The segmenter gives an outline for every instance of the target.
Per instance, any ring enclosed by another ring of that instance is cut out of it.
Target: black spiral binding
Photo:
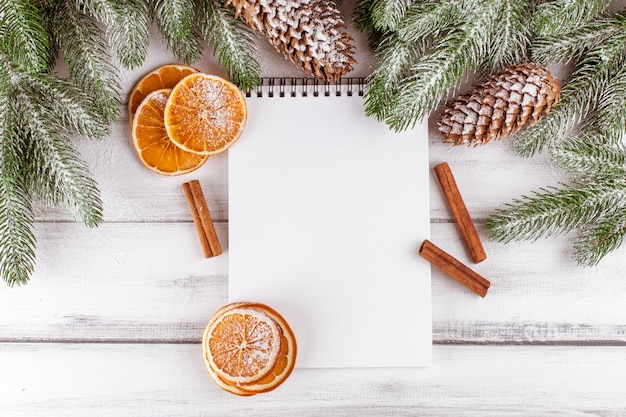
[[[295,97],[299,96],[306,97],[310,95],[315,97],[324,96],[341,96],[345,95],[350,96],[356,95],[362,97],[365,93],[366,83],[364,77],[351,77],[341,78],[339,82],[333,83],[321,81],[315,78],[273,77],[263,77],[259,86],[252,90],[245,93],[246,97]]]

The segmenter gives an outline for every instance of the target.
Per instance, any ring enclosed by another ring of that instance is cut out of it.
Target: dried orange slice
[[[253,304],[248,307],[257,308],[265,312],[277,323],[281,330],[282,335],[281,344],[281,348],[275,365],[269,373],[263,378],[256,382],[245,384],[239,387],[241,390],[252,393],[259,393],[268,392],[276,388],[285,381],[294,369],[297,352],[297,346],[294,334],[287,322],[281,315],[269,306],[262,304]]]
[[[187,76],[173,88],[165,108],[165,126],[171,140],[181,148],[190,152],[207,155],[216,154],[224,151],[234,144],[240,136],[245,126],[247,118],[247,109],[244,95],[238,87],[221,77],[200,73],[196,73]]]
[[[281,347],[281,330],[275,321],[264,311],[244,306],[236,306],[232,308],[221,309],[208,323],[203,336],[203,348],[208,368],[221,380],[227,384],[237,386],[258,381],[267,375],[275,366]]]
[[[170,93],[171,89],[161,89],[148,94],[139,106],[133,119],[132,128],[133,145],[141,161],[147,168],[160,174],[169,176],[185,174],[198,168],[207,160],[208,156],[187,152],[173,144],[167,134],[163,120],[163,114],[166,101]]]
[[[154,91],[167,88],[171,89],[181,80],[188,75],[194,73],[198,72],[198,70],[190,66],[175,64],[168,64],[155,69],[140,79],[130,92],[128,103],[128,117],[131,124],[135,113],[138,107],[148,94]]]
[[[233,303],[223,307],[215,313],[207,325],[203,337],[203,355],[206,367],[209,373],[218,385],[226,391],[242,396],[248,396],[273,390],[285,381],[294,368],[297,350],[295,337],[290,327],[282,316],[267,305],[258,303]],[[216,329],[216,323],[223,320],[223,318],[231,314],[239,314],[243,312],[255,311],[269,317],[278,327],[280,335],[280,349],[274,358],[273,365],[268,372],[258,372],[258,378],[250,378],[246,381],[239,380],[235,382],[232,377],[227,376],[216,367],[215,361],[210,359],[214,352],[211,349],[211,339],[215,337],[215,332],[211,329]]]

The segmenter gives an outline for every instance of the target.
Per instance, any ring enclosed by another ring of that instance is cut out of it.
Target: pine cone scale
[[[281,52],[284,56],[306,72],[326,81],[335,82],[352,70],[352,65],[356,62],[353,57],[354,51],[353,41],[346,31],[346,26],[340,13],[332,0],[227,0],[226,5],[234,5],[236,16],[241,18],[252,28],[264,34],[278,52]]]
[[[526,63],[508,69],[491,77],[472,91],[460,97],[452,103],[448,104],[439,121],[439,129],[444,137],[444,141],[456,144],[483,144],[517,132],[522,128],[532,125],[549,112],[560,98],[560,84],[550,73],[547,68],[534,63]]]

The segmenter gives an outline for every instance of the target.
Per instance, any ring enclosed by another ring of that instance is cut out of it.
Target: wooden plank
[[[434,364],[431,368],[397,369],[297,369],[283,385],[273,392],[248,398],[237,397],[218,388],[206,373],[198,344],[172,345],[122,344],[0,344],[0,372],[12,378],[0,378],[0,407],[4,415],[13,417],[62,416],[129,416],[138,417],[164,415],[172,417],[241,415],[270,416],[363,416],[478,417],[492,416],[523,417],[586,416],[621,417],[626,415],[626,363],[623,348],[599,347],[436,346],[434,352]]]
[[[31,282],[26,286],[14,288],[0,287],[0,340],[179,341],[198,341],[204,324],[216,309],[227,302],[228,282],[227,224],[218,222],[217,228],[225,253],[211,259],[204,259],[193,224],[189,222],[175,223],[110,223],[92,230],[73,223],[43,223],[37,225],[38,247],[38,266]],[[567,255],[569,242],[566,238],[502,245],[488,240],[484,241],[488,258],[479,265],[472,265],[456,225],[432,224],[432,241],[491,281],[491,289],[484,300],[433,268],[432,276],[434,340],[438,343],[563,343],[626,344],[626,311],[623,307],[623,295],[626,291],[626,282],[623,278],[623,249],[610,256],[598,267],[583,269],[575,266]],[[484,233],[479,223],[479,233]]]

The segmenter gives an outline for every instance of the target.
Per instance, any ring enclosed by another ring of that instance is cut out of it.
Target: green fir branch
[[[33,231],[33,224],[34,218],[31,205],[31,199],[20,174],[25,147],[17,134],[11,117],[13,101],[10,96],[10,72],[13,70],[4,55],[0,53],[0,202],[0,276],[10,286],[25,284],[34,270],[35,262],[35,239]]]
[[[610,143],[620,143],[626,132],[626,67],[622,67],[612,74],[612,75],[601,93],[600,100],[593,116],[592,127],[602,133],[606,141]]]
[[[45,74],[25,75],[19,78],[19,86],[29,97],[30,101],[36,101],[41,109],[45,109],[44,117],[49,120],[48,124],[58,130],[81,135],[96,139],[100,139],[110,132],[109,121],[102,119],[100,114],[92,107],[92,97],[86,94],[78,87],[68,80],[57,76]]]
[[[34,216],[32,210],[30,196],[21,179],[14,174],[7,173],[5,169],[6,159],[5,151],[9,144],[3,143],[0,150],[0,164],[2,164],[2,173],[0,177],[0,274],[5,282],[10,286],[26,284],[35,267],[35,250],[36,242],[33,230]]]
[[[541,36],[549,36],[569,31],[573,29],[577,28],[604,10],[613,0],[557,0],[540,3],[537,7],[532,20],[534,31]]]
[[[133,69],[138,67],[144,62],[147,52],[149,41],[149,23],[148,2],[144,0],[76,0],[76,4],[83,11],[90,13],[107,26],[107,31],[119,62],[126,68]]]
[[[392,33],[383,37],[380,42],[381,50],[381,54],[378,67],[369,78],[368,84],[369,88],[368,92],[365,96],[365,112],[369,115],[373,115],[379,120],[385,120],[389,115],[389,104],[399,92],[403,80],[407,78],[412,74],[411,69],[412,64],[419,59],[424,49],[418,42],[408,42],[398,39],[397,35]]]
[[[385,37],[385,31],[377,29],[374,25],[371,16],[371,7],[375,0],[358,0],[355,5],[352,12],[351,19],[353,27],[359,31],[367,35],[369,48],[372,50],[376,50]]]
[[[48,35],[43,17],[40,1],[18,0],[0,2],[0,49],[10,58],[14,65],[19,66],[32,73],[45,70],[49,67],[51,60]]]
[[[456,1],[430,1],[415,3],[406,10],[394,29],[387,32],[377,51],[380,58],[379,66],[373,73],[368,82],[370,88],[366,94],[366,114],[384,121],[394,130],[405,130],[424,118],[451,92],[457,89],[469,72],[489,71],[522,60],[526,57],[530,39],[527,23],[531,9],[529,0],[493,0],[487,1],[460,0]]]
[[[626,22],[623,14],[610,13],[606,13],[590,21],[585,24],[578,26],[569,31],[559,31],[552,35],[534,39],[531,51],[532,58],[537,61],[543,63],[564,63],[574,59],[579,59],[590,50],[597,49],[615,40],[624,38],[624,26]]]
[[[370,14],[373,27],[378,30],[394,30],[398,27],[406,12],[415,3],[411,0],[372,0],[370,7]]]
[[[503,1],[501,4],[501,16],[506,16],[507,18],[501,21],[499,27],[495,28],[492,42],[500,46],[494,50],[495,54],[491,59],[487,60],[489,74],[504,67],[516,64],[522,62],[527,59],[531,36],[531,32],[527,25],[528,14],[528,5],[518,1]]]
[[[376,29],[372,20],[371,10],[375,0],[357,0],[354,7],[351,17],[352,25],[358,30],[365,33],[370,34],[376,31]]]
[[[550,147],[569,132],[577,122],[584,119],[598,106],[602,93],[614,72],[626,65],[626,44],[623,38],[617,38],[610,43],[599,47],[589,52],[578,62],[570,80],[561,90],[562,99],[548,115],[535,124],[532,128],[522,131],[513,145],[521,156],[532,156]]]
[[[615,144],[605,143],[604,138],[601,132],[591,132],[587,130],[579,133],[575,136],[561,142],[553,149],[553,157],[558,164],[571,172],[575,173],[585,180],[597,181],[600,182],[607,179],[613,179],[626,178],[626,149],[622,143]]]
[[[96,227],[103,221],[103,206],[99,190],[80,154],[67,136],[47,129],[34,121],[27,126],[31,135],[31,157],[26,168],[28,175],[25,176],[29,186],[40,200],[47,204],[64,207],[72,214],[74,218],[89,227]]]
[[[31,76],[17,73],[12,76],[10,96],[12,100],[11,118],[20,139],[19,148],[23,152],[20,163],[20,175],[25,185],[35,196],[46,204],[63,206],[70,211],[75,218],[88,226],[97,226],[102,220],[102,204],[96,184],[92,178],[85,163],[69,138],[59,128],[71,123],[76,114],[71,113],[71,108],[66,110],[64,116],[54,113],[55,108],[48,103],[38,94],[34,94],[30,84]],[[53,122],[60,117],[61,121],[57,123]]]
[[[472,30],[465,32],[451,31],[439,39],[438,43],[429,54],[423,57],[415,64],[410,67],[410,75],[402,80],[397,92],[388,104],[384,121],[395,131],[401,131],[412,127],[420,120],[424,119],[449,92],[459,87],[468,68],[476,69],[479,65],[479,46],[476,42],[477,35],[476,30],[481,30],[478,25],[474,25]],[[370,88],[368,95],[374,93]]]
[[[71,79],[90,97],[93,106],[102,119],[102,124],[109,124],[118,117],[122,101],[120,96],[117,69],[113,66],[108,49],[108,45],[94,19],[90,16],[81,12],[77,9],[75,0],[57,0],[50,11],[51,29],[65,61],[68,65]],[[108,129],[96,126],[96,131],[83,134],[92,137],[101,137]],[[77,99],[80,103],[84,99],[78,94],[72,93],[70,100]],[[68,87],[72,92],[76,89]]]
[[[603,216],[597,221],[589,224],[584,227],[579,237],[575,240],[574,247],[574,258],[579,265],[590,266],[597,265],[605,255],[618,248],[622,245],[626,231],[626,210],[622,209]]]
[[[542,189],[531,196],[525,196],[506,205],[503,209],[499,209],[487,220],[486,225],[489,231],[490,238],[504,243],[516,240],[535,240],[541,237],[554,236],[577,229],[607,213],[626,209],[626,179],[620,179],[600,184],[581,184],[566,186],[559,188]]]
[[[225,8],[215,0],[197,0],[197,5],[199,12],[200,29],[205,39],[213,44],[213,50],[217,55],[219,64],[226,70],[231,81],[244,90],[248,90],[260,84],[261,67],[256,53],[257,49],[253,32],[242,22],[235,19],[233,10]]]
[[[149,2],[152,20],[155,21],[160,32],[169,47],[177,58],[187,63],[193,63],[201,58],[203,46],[196,26],[195,17],[195,0],[150,0]]]

